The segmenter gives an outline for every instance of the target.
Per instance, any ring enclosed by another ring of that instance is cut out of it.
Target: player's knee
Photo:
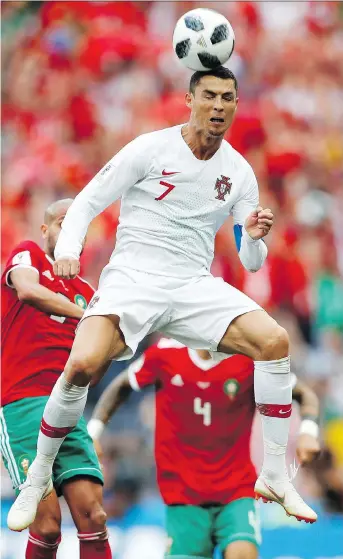
[[[236,541],[229,545],[225,550],[224,559],[258,559],[258,552],[257,547],[253,544],[249,542],[241,541]]]
[[[107,515],[101,505],[97,504],[96,506],[92,507],[90,514],[90,521],[94,530],[99,532],[103,530],[105,530],[104,529],[106,525]]]
[[[105,528],[107,516],[101,504],[96,498],[92,499],[92,498],[81,504],[77,509],[77,527],[80,532],[89,532],[96,533],[103,532]]]
[[[264,361],[280,359],[285,357],[289,355],[289,338],[287,333],[285,329],[278,325],[276,325],[266,334],[265,338],[258,351],[258,358],[254,360],[260,360]]]
[[[101,367],[97,358],[86,354],[80,355],[78,354],[74,355],[72,353],[66,365],[65,372],[67,380],[73,384],[81,385],[85,385],[89,383],[96,374]]]
[[[251,550],[247,551],[247,550],[242,549],[240,550],[230,551],[223,557],[226,559],[257,559],[258,555],[256,550]]]
[[[57,520],[51,517],[49,517],[40,522],[39,527],[35,527],[35,533],[41,537],[41,538],[50,543],[54,543],[60,538],[61,534],[61,529],[59,524]]]

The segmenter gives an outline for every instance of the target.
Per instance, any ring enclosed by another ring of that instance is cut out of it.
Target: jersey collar
[[[195,350],[188,348],[188,353],[191,360],[197,367],[205,371],[210,369],[219,364],[212,359],[213,358],[206,360],[202,359],[197,353]]]

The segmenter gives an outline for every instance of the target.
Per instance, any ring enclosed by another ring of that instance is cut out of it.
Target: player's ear
[[[192,107],[192,96],[190,92],[186,92],[185,97],[185,102],[187,107],[191,109]]]
[[[42,237],[45,238],[46,238],[47,234],[48,226],[46,224],[42,224],[40,228],[41,229]]]

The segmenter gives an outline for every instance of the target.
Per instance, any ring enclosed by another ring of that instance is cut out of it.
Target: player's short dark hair
[[[217,77],[223,79],[229,79],[233,81],[235,86],[236,94],[238,93],[238,84],[237,79],[233,72],[227,68],[222,66],[221,66],[205,71],[196,71],[191,77],[189,87],[189,91],[194,95],[195,90],[202,77],[207,76],[212,76]]]
[[[67,199],[63,199],[57,200],[49,205],[46,209],[44,215],[44,224],[49,225],[50,225],[52,221],[56,218],[57,213],[60,211],[61,207],[67,206],[69,203],[69,205],[73,202],[73,198],[65,198]]]

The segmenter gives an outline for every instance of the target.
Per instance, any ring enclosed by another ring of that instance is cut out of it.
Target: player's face
[[[66,205],[59,209],[58,213],[54,216],[48,224],[43,224],[41,227],[42,234],[44,241],[44,249],[47,254],[52,258],[54,258],[54,252],[55,248],[59,235],[61,231],[61,227],[65,216],[70,205]]]
[[[44,240],[45,250],[46,253],[54,259],[54,250],[60,233],[63,220],[65,216],[65,212],[53,219],[49,225],[42,225],[42,232]]]
[[[230,126],[233,120],[237,106],[238,99],[235,87],[234,81],[229,79],[225,80],[214,76],[204,76],[197,85],[194,94],[186,94],[186,103],[191,109],[191,120],[198,131],[202,131],[207,135],[217,137],[222,137]]]

